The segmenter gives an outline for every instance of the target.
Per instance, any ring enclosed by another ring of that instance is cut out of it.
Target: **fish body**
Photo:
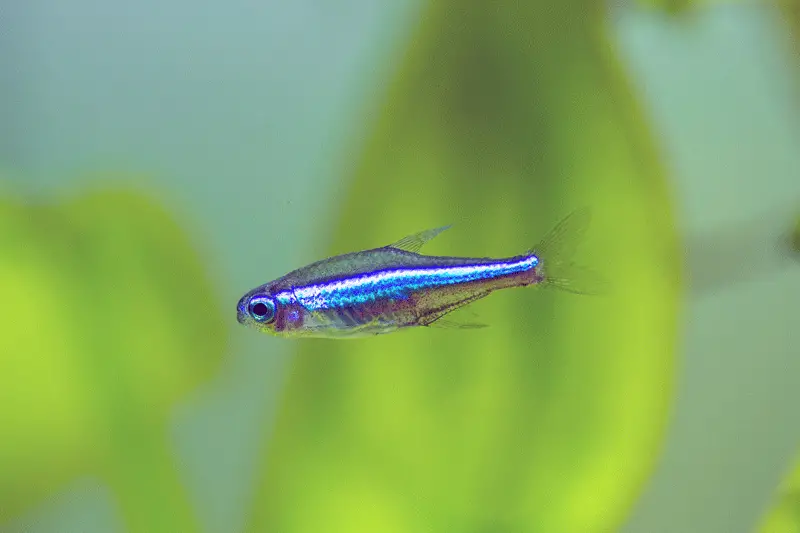
[[[428,256],[417,253],[424,244],[448,227],[437,228],[411,235],[388,246],[336,256],[298,269],[248,292],[237,302],[237,318],[240,323],[272,334],[293,337],[315,337],[348,338],[388,333],[405,328],[423,326],[481,327],[475,324],[457,324],[442,319],[445,315],[498,289],[546,284],[581,293],[572,279],[559,276],[570,264],[564,262],[588,224],[588,211],[577,211],[565,219],[535,248],[521,255],[501,259]]]

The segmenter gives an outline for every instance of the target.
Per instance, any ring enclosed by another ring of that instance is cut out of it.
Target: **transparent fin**
[[[426,243],[444,231],[450,228],[451,225],[444,226],[419,232],[415,234],[410,235],[391,244],[388,247],[410,252],[417,253],[422,247]]]
[[[590,269],[575,264],[572,259],[578,247],[582,242],[591,221],[591,210],[587,207],[583,207],[572,212],[563,219],[532,249],[528,252],[536,255],[540,261],[540,269],[544,277],[541,286],[554,288],[578,294],[601,294],[606,292],[609,284],[598,274]]]
[[[572,263],[562,264],[550,265],[550,275],[545,271],[545,279],[541,284],[543,287],[554,288],[571,293],[585,295],[599,295],[606,294],[609,289],[609,283],[596,272],[588,268]]]
[[[551,256],[551,260],[556,259],[559,263],[571,260],[587,231],[591,220],[591,211],[589,207],[584,207],[574,211],[561,220],[529,253],[544,256]]]
[[[447,319],[439,319],[427,325],[430,327],[433,327],[443,329],[479,329],[488,327],[488,324],[478,323],[473,323],[463,322]]]
[[[418,325],[425,326],[435,326],[446,315],[475,301],[488,296],[491,292],[482,292],[473,295],[460,301],[453,303],[442,309],[424,316],[420,317]],[[459,321],[446,320],[445,323],[456,324],[460,323]],[[479,325],[474,324],[470,327],[474,328]],[[462,328],[465,323],[462,323]]]

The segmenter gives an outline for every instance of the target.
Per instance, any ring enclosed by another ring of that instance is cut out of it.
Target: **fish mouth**
[[[247,318],[246,307],[247,301],[247,297],[242,297],[237,304],[237,321],[241,324],[245,325]]]

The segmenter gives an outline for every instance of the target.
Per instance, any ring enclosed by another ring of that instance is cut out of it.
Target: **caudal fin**
[[[599,294],[604,292],[608,285],[598,274],[589,269],[574,263],[572,259],[578,247],[582,242],[591,221],[591,210],[587,207],[583,207],[572,212],[559,222],[529,253],[536,255],[540,261],[538,271],[544,278],[539,284],[544,287],[550,287],[578,294]]]

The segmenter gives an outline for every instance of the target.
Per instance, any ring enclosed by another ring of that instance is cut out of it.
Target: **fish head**
[[[265,285],[252,290],[244,295],[237,303],[237,321],[241,324],[258,330],[267,333],[275,334],[275,322],[279,312],[279,303],[275,297]]]

